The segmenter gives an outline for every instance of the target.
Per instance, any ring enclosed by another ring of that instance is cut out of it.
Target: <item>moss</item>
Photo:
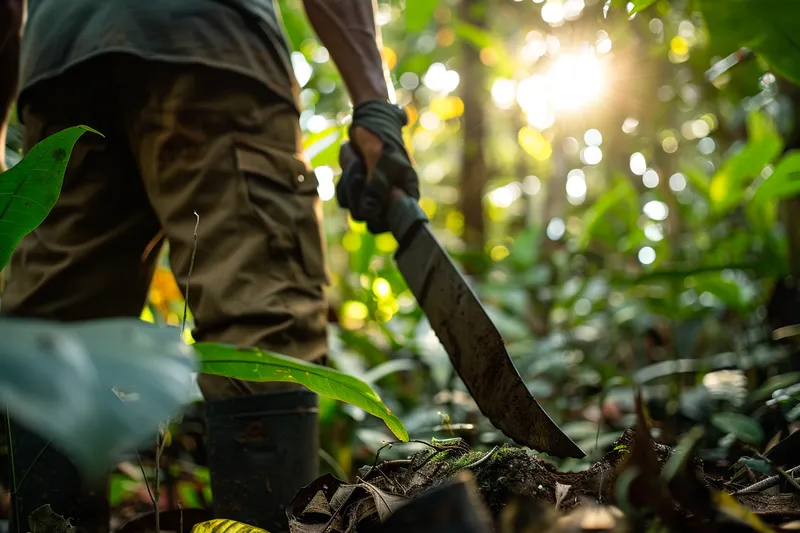
[[[456,469],[460,469],[465,467],[479,460],[484,457],[486,452],[476,452],[472,451],[474,452],[469,452],[455,459],[451,466]]]
[[[495,453],[493,458],[500,460],[506,460],[520,453],[527,453],[526,451],[516,447],[510,444],[505,444],[498,449]]]
[[[438,452],[434,451],[432,454],[427,457],[425,462],[429,463],[446,462],[452,458],[452,453],[449,451],[442,451]]]

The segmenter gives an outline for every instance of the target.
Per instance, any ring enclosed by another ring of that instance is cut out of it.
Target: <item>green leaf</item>
[[[192,350],[181,338],[178,328],[161,328],[134,318],[119,318],[67,323],[4,317],[0,321],[0,404],[5,407],[19,423],[50,440],[67,455],[88,479],[104,472],[121,460],[120,454],[153,439],[159,423],[175,415],[183,406],[197,398],[199,392],[191,377],[199,366]]]
[[[520,271],[527,271],[533,267],[537,262],[540,256],[540,244],[542,237],[542,230],[540,226],[536,225],[531,225],[516,236],[511,246],[509,260],[514,267]]]
[[[406,4],[404,12],[406,27],[406,31],[411,32],[418,32],[426,28],[432,19],[439,2],[439,0],[406,0]]]
[[[688,461],[691,457],[699,441],[703,436],[706,429],[702,426],[693,426],[681,439],[675,448],[673,453],[664,466],[661,473],[661,477],[668,485],[678,473],[684,469]]]
[[[306,155],[313,167],[335,164],[337,163],[340,143],[343,134],[344,128],[340,126],[334,126],[317,133],[311,134],[306,137],[303,143]]]
[[[783,147],[783,142],[773,123],[763,112],[755,111],[749,114],[747,118],[748,141],[742,150],[725,161],[719,170],[712,178],[709,191],[714,210],[718,213],[726,212],[738,204],[743,198],[747,185],[745,181],[756,176],[779,155]]]
[[[369,385],[358,379],[330,368],[309,363],[290,357],[257,349],[238,349],[232,346],[213,343],[194,343],[194,347],[201,359],[201,367],[200,372],[256,382],[286,382],[299,384],[318,394],[353,405],[383,420],[391,431],[401,440],[405,442],[409,439],[408,433],[403,424],[384,404],[380,398]]]
[[[649,7],[659,0],[631,0],[634,6],[632,10],[630,11],[629,15],[633,15]]]
[[[697,283],[698,288],[703,292],[708,292],[716,297],[727,307],[740,312],[744,312],[747,308],[746,303],[742,294],[742,287],[735,281],[724,278],[720,275],[705,275],[698,276]]]
[[[59,196],[63,183],[63,179],[73,147],[82,134],[87,131],[98,132],[86,126],[75,126],[50,136],[37,143],[21,161],[13,167],[0,175],[0,271],[6,266],[19,242],[45,220]]]
[[[625,202],[636,201],[636,192],[630,182],[623,178],[618,180],[616,185],[597,199],[593,206],[587,210],[583,218],[582,230],[579,245],[581,249],[585,249],[595,236],[600,224],[604,221],[607,214],[614,206],[621,202]]]
[[[701,194],[705,200],[710,200],[710,193],[709,189],[710,181],[706,174],[698,167],[693,165],[688,165],[684,168],[683,173],[687,180],[697,192]]]
[[[725,412],[712,414],[711,423],[716,427],[722,431],[733,434],[736,438],[744,442],[755,445],[759,444],[763,441],[764,437],[763,429],[757,421],[750,417],[738,413]]]
[[[800,39],[797,35],[795,24],[800,18],[800,2],[780,0],[697,0],[696,7],[703,15],[708,26],[713,53],[724,55],[730,54],[740,47],[748,47],[765,59],[775,73],[786,77],[796,83],[800,83]]]
[[[771,397],[777,390],[786,388],[796,384],[800,383],[800,372],[788,372],[790,373],[779,374],[771,377],[764,382],[758,389],[751,393],[749,401],[754,403],[764,401]]]
[[[800,162],[800,151],[793,151],[786,154],[775,167],[773,173],[756,188],[751,201],[754,206],[759,208],[769,201],[794,196],[800,193]]]

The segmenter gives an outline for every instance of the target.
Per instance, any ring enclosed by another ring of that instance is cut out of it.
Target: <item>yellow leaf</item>
[[[397,60],[397,56],[394,50],[387,46],[384,46],[382,50],[382,55],[388,69],[391,70],[396,66]]]
[[[546,161],[552,154],[552,149],[551,145],[543,135],[539,131],[525,125],[518,133],[518,141],[521,147],[538,161]]]
[[[164,301],[169,302],[179,300],[183,297],[172,272],[166,268],[158,268],[154,274],[151,284],[151,294],[157,292]]]
[[[727,493],[722,491],[713,491],[713,500],[719,508],[727,514],[745,523],[751,527],[756,531],[760,533],[775,533],[775,531],[764,523],[761,519],[738,502],[734,497]]]
[[[140,316],[140,319],[145,322],[154,323],[154,317],[152,312],[149,308],[145,307],[142,312]]]
[[[405,106],[404,109],[408,118],[408,125],[413,126],[416,122],[418,118],[419,113],[415,106],[411,104]]]
[[[266,530],[232,520],[226,519],[216,519],[199,523],[192,528],[192,533],[268,533]]]
[[[455,96],[435,97],[430,103],[429,109],[434,113],[442,120],[447,120],[459,117],[464,113],[464,104],[462,100]]]

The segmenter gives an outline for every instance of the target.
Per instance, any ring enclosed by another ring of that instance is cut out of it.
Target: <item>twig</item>
[[[405,488],[389,477],[381,470],[381,468],[376,466],[374,469],[376,471],[393,486],[403,492],[403,496],[404,495],[408,494]],[[358,481],[369,484],[365,479],[358,476]],[[372,470],[368,473],[372,474]],[[365,478],[368,477],[366,474]]]
[[[785,479],[790,486],[800,495],[800,485],[793,477],[789,475],[772,460],[769,458],[763,455],[757,450],[749,445],[745,446],[760,459],[766,462],[776,470],[781,477]]]
[[[154,507],[156,507],[156,501],[151,490],[149,482],[147,478],[145,470],[139,453],[137,450],[137,459],[140,469],[142,473],[145,485],[147,489],[148,494]]]
[[[800,335],[800,324],[791,325],[779,328],[773,331],[773,340],[780,340],[791,337],[795,337]]]
[[[800,471],[800,466],[797,466],[785,471],[779,468],[779,475],[771,476],[761,481],[733,493],[733,496],[756,493],[778,485],[782,479],[792,479],[793,485],[797,485],[797,481],[790,475]]]
[[[155,458],[155,464],[156,476],[153,493],[154,493],[155,528],[156,533],[160,533],[160,460],[166,445],[166,435],[169,430],[169,418],[165,424],[163,436],[160,430],[157,436],[157,446]]]
[[[330,518],[326,523],[321,533],[327,533],[327,532],[339,514],[349,501],[352,497],[356,490],[351,490],[348,494],[337,509],[335,509]]]
[[[180,503],[180,499],[179,501],[178,499],[177,504],[179,511],[179,533],[183,533],[184,525],[184,519],[182,507]]]
[[[388,442],[383,445],[376,451],[376,455],[373,463],[370,467],[370,469],[365,475],[365,477],[369,476],[371,472],[375,469],[379,459],[380,454],[383,450],[387,448],[391,448],[395,444],[398,442]]]
[[[183,316],[181,330],[181,334],[183,334],[185,329],[187,319],[189,298],[190,282],[191,276],[193,269],[197,248],[198,229],[200,220],[199,214],[195,211],[193,212],[196,217],[196,223],[193,235],[193,245],[189,268],[187,273],[187,277],[185,287],[185,292]]]
[[[386,443],[377,450],[376,453],[375,459],[369,470],[365,473],[364,477],[368,477],[376,467],[378,462],[380,453],[386,448],[390,448],[394,445],[399,444],[408,444],[413,443],[422,444],[429,447],[433,449],[438,453],[446,450],[451,447],[441,447],[425,441],[419,440],[410,440],[406,442],[394,441]]]
[[[496,444],[490,451],[479,459],[463,467],[462,470],[466,469],[470,469],[480,465],[487,461],[499,448]]]
[[[10,482],[15,494],[18,489],[16,478],[16,472],[14,458],[14,450],[13,446],[11,422],[10,413],[8,407],[6,407],[6,424],[8,443],[8,452],[10,472]],[[12,503],[12,507],[14,514],[17,533],[21,533],[20,525],[19,506]]]
[[[22,477],[19,481],[14,490],[14,493],[21,489],[28,475],[35,465],[52,442],[52,440],[48,440],[48,441],[42,448],[24,473]]]

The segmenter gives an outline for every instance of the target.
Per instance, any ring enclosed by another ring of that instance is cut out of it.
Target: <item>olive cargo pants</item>
[[[10,264],[6,286],[0,301],[2,314],[68,321],[123,316],[138,317],[143,309],[158,253],[151,246],[162,230],[170,245],[170,263],[182,291],[189,271],[197,213],[200,218],[195,260],[190,279],[190,307],[196,320],[195,340],[261,347],[324,365],[327,349],[325,287],[328,279],[316,177],[302,154],[298,109],[257,82],[238,74],[202,66],[149,62],[123,54],[109,54],[90,59],[31,89],[22,110],[25,152],[46,136],[77,124],[89,125],[105,135],[83,134],[72,153],[59,200],[45,222],[22,241]],[[207,401],[275,388],[275,384],[244,383],[202,374],[198,382]]]

